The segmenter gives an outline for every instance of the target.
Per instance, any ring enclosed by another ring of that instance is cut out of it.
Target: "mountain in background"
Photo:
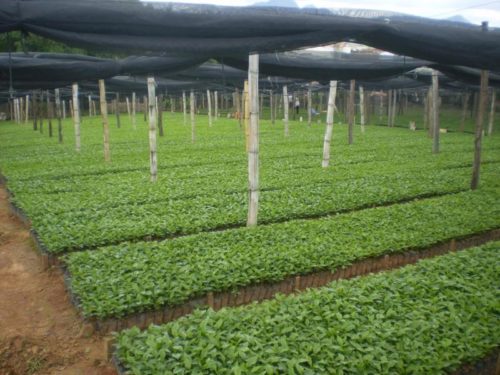
[[[266,0],[268,1],[259,2],[252,5],[252,6],[267,7],[283,7],[298,8],[298,5],[295,0]]]
[[[453,21],[457,22],[470,24],[471,22],[461,15],[455,15],[453,16],[448,18],[445,20]]]

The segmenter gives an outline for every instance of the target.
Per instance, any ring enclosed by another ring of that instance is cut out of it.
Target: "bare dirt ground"
[[[9,210],[6,191],[0,187],[0,375],[41,374],[102,375],[117,374],[105,357],[104,339],[94,334],[84,336],[80,334],[82,323],[65,290],[61,271],[57,268],[43,269],[42,262],[32,244],[28,230]]]

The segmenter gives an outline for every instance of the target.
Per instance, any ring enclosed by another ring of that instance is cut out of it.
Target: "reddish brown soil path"
[[[114,370],[105,357],[104,339],[96,335],[81,337],[81,322],[65,291],[61,271],[56,268],[44,270],[41,261],[32,244],[28,230],[9,210],[6,191],[0,187],[0,375],[35,374],[104,375],[116,374]]]

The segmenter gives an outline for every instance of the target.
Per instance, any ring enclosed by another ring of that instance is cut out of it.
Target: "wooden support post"
[[[439,115],[439,97],[438,76],[438,72],[433,69],[432,76],[432,115],[431,120],[432,118],[433,140],[433,144],[432,153],[439,153],[439,140],[440,136]]]
[[[40,91],[39,104],[38,102],[39,118],[39,131],[42,135],[43,133],[43,116],[44,118],[43,107],[44,99],[43,95],[43,91]]]
[[[257,226],[259,195],[259,54],[253,54],[249,56],[249,67],[248,74],[250,105],[249,143],[248,158],[249,188],[249,204],[248,211],[247,226]]]
[[[55,97],[56,111],[56,115],[58,123],[58,139],[59,143],[63,143],[63,131],[61,117],[61,106],[60,91],[59,89],[55,89]]]
[[[46,102],[47,108],[47,114],[49,133],[49,137],[52,138],[53,136],[52,117],[52,109],[49,91],[47,91],[47,98]]]
[[[387,120],[387,124],[389,128],[391,125],[392,104],[392,90],[388,90],[388,103]]]
[[[208,115],[208,119],[209,127],[213,126],[212,125],[212,109],[211,98],[211,94],[209,89],[207,89],[207,99]]]
[[[72,87],[73,101],[72,99],[73,105],[73,119],[74,123],[75,141],[75,148],[77,152],[80,152],[81,148],[80,129],[80,119],[79,102],[78,89],[78,85],[77,83],[73,83]]]
[[[64,100],[62,100],[62,116],[63,120],[65,120],[67,116],[66,111],[66,101]]]
[[[148,99],[149,115],[149,137],[150,159],[150,167],[151,181],[156,183],[157,177],[157,152],[156,129],[156,120],[157,122],[156,108],[155,79],[152,77],[148,77],[148,93],[149,101]]]
[[[158,107],[157,105],[158,111],[158,120],[159,136],[162,137],[164,136],[163,116],[164,100],[164,99],[163,95],[160,95],[158,99]]]
[[[92,102],[91,95],[88,95],[88,116],[91,117],[92,117]]]
[[[475,126],[474,154],[473,169],[471,184],[471,189],[474,190],[478,188],[479,184],[480,175],[481,153],[481,148],[483,128],[483,118],[485,109],[487,104],[488,90],[488,86],[489,72],[485,70],[481,70],[480,94],[478,106],[478,109]]]
[[[308,122],[308,126],[311,127],[312,123],[312,98],[311,83],[309,83],[307,93],[307,100]]]
[[[351,80],[350,83],[349,97],[348,112],[349,117],[348,120],[348,143],[349,145],[353,143],[354,120],[355,114],[355,80]]]
[[[249,89],[249,85],[248,80],[245,80],[244,85],[243,97],[244,117],[245,142],[246,147],[246,151],[249,152],[249,126],[250,110]]]
[[[145,94],[143,97],[142,106],[143,114],[143,118],[144,122],[147,122],[148,120],[148,114],[149,116],[148,109],[149,107],[148,98]],[[153,105],[155,105],[155,101],[153,101]]]
[[[364,90],[363,86],[361,86],[359,87],[360,107],[360,116],[361,132],[364,133],[365,131],[365,105],[364,94]]]
[[[283,98],[284,118],[284,133],[285,137],[289,137],[289,101],[288,90],[287,85],[283,86]]]
[[[27,124],[29,121],[29,113],[30,105],[29,107],[30,101],[30,96],[28,95],[26,95],[25,100],[25,123]]]
[[[496,110],[496,92],[494,88],[492,90],[491,103],[489,119],[488,127],[488,131],[487,133],[490,137],[493,133],[494,121]]]
[[[132,126],[135,131],[136,129],[136,94],[134,91],[132,94]]]
[[[195,97],[193,89],[191,89],[190,96],[190,109],[191,129],[191,139],[194,144],[196,136],[195,131]]]
[[[126,103],[127,111],[129,118],[130,121],[131,119],[131,114],[130,101],[128,95],[126,98]]]
[[[462,99],[463,101],[462,106],[463,104],[461,120],[459,130],[460,132],[464,132],[465,128],[465,123],[467,112],[468,105],[470,97],[470,92],[466,92],[465,95],[462,95]]]
[[[241,103],[240,93],[238,88],[236,88],[235,91],[235,100],[236,112],[238,117],[238,121],[240,129],[242,128],[242,123],[243,115]]]
[[[105,82],[102,78],[99,82],[100,104],[100,108],[103,125],[104,154],[104,159],[106,163],[111,161],[110,149],[109,136],[109,126],[107,105],[106,94]]]
[[[326,124],[326,129],[324,138],[323,153],[322,167],[325,168],[329,166],[331,142],[333,129],[334,117],[335,104],[337,87],[337,81],[330,81],[330,87],[328,100],[328,104]]]
[[[391,127],[393,127],[395,126],[395,122],[397,107],[397,99],[398,95],[397,90],[393,90],[393,94],[392,101],[393,99],[392,108],[391,106],[392,110],[391,118],[390,123],[391,121]]]
[[[217,121],[219,116],[219,106],[218,93],[216,90],[214,93],[214,113],[215,121]]]
[[[121,127],[120,110],[120,99],[118,91],[116,94],[115,101],[115,110],[116,122],[117,128],[119,128]]]
[[[187,122],[187,109],[186,96],[185,91],[182,92],[182,96],[183,114],[183,125],[186,126]]]
[[[172,96],[170,96],[171,111],[172,115],[175,111],[175,98]]]
[[[427,112],[428,122],[428,137],[431,138],[433,137],[433,127],[432,118],[433,108],[433,104],[432,93],[433,95],[432,89],[432,85],[430,86],[428,90],[427,95],[427,108],[428,114]]]

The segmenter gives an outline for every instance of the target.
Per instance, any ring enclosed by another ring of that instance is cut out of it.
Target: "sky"
[[[431,18],[448,18],[455,15],[461,15],[472,23],[480,25],[482,21],[488,21],[491,27],[500,27],[500,0],[495,1],[481,0],[420,0],[416,1],[386,0],[360,0],[355,2],[346,0],[342,1],[328,0],[296,0],[297,4],[302,7],[310,5],[313,5],[319,8],[347,8],[370,9],[386,10],[404,13]],[[244,6],[251,5],[265,0],[174,0],[175,2],[188,3],[200,3],[221,5]]]

